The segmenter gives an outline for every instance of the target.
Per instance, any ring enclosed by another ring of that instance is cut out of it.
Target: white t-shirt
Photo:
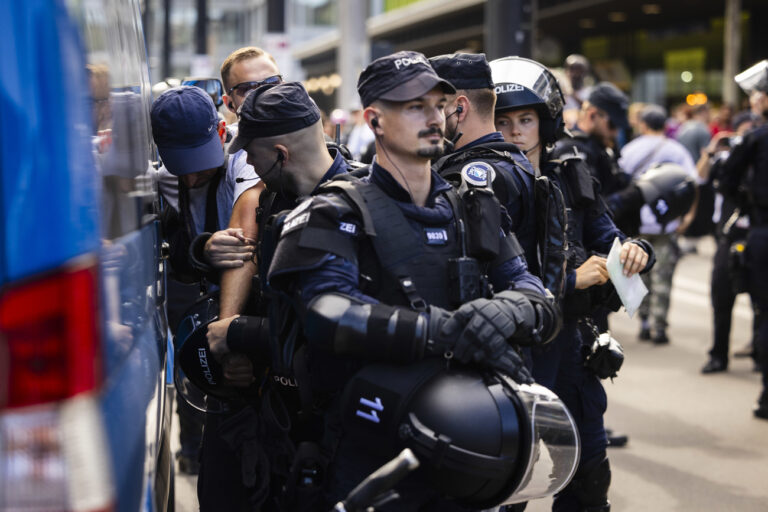
[[[252,166],[246,163],[247,156],[244,149],[229,157],[227,170],[220,182],[217,190],[218,230],[222,230],[228,227],[234,204],[243,192],[259,183],[259,179]],[[189,190],[190,208],[195,231],[193,237],[205,231],[205,219],[206,203],[209,185],[207,184],[201,187]],[[174,209],[179,210],[178,199],[178,178],[167,171],[164,166],[157,173],[158,184],[161,192],[164,197]],[[248,180],[237,184],[236,178],[241,178]]]

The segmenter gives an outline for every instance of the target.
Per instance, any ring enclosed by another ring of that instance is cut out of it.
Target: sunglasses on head
[[[230,96],[236,89],[242,94],[255,88],[262,85],[269,84],[277,84],[282,83],[282,75],[275,75],[260,81],[248,81],[237,84],[232,87],[227,91]]]

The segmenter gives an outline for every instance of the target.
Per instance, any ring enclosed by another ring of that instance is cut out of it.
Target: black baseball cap
[[[640,114],[640,120],[648,126],[651,130],[658,131],[664,128],[667,118],[666,110],[661,106],[650,104],[643,108]]]
[[[629,101],[626,95],[613,84],[608,82],[601,82],[593,87],[587,99],[588,102],[606,112],[614,126],[625,129],[629,129],[628,114],[628,109]]]
[[[321,117],[319,109],[300,82],[286,82],[279,84],[269,84],[258,87],[249,93],[240,109],[240,116],[238,126],[238,134],[229,147],[229,153],[235,153],[246,146],[254,139],[282,135],[300,130],[316,123]]]
[[[453,94],[457,91],[452,84],[438,76],[425,56],[419,52],[407,51],[401,51],[375,60],[364,69],[359,77],[357,87],[363,107],[367,106],[379,99],[398,102],[410,101],[423,95],[439,85],[445,93]]]
[[[432,57],[428,60],[439,77],[448,81],[457,89],[494,89],[494,84],[491,75],[491,70],[487,60],[485,54],[454,53]]]

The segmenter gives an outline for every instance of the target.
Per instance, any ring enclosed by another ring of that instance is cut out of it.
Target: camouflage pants
[[[646,320],[652,317],[652,324],[657,333],[666,330],[672,283],[673,276],[680,254],[676,241],[676,236],[672,234],[664,234],[660,235],[641,235],[653,245],[657,262],[651,271],[641,276],[650,292],[644,299],[639,309],[639,313],[642,320]]]

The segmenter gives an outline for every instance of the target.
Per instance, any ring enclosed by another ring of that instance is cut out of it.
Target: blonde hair
[[[220,69],[221,76],[225,89],[228,89],[229,85],[229,73],[232,66],[239,62],[263,56],[267,56],[273,63],[277,64],[273,56],[259,47],[251,46],[237,49],[228,56],[223,63]]]

